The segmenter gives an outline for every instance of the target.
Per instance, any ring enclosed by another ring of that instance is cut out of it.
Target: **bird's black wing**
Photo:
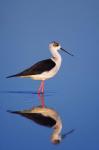
[[[36,123],[40,125],[42,125],[48,127],[53,127],[56,123],[56,121],[52,118],[49,116],[45,116],[40,113],[26,113],[24,114],[20,114],[23,116],[28,118],[29,119],[30,119]]]
[[[31,120],[38,124],[43,126],[50,127],[50,128],[54,126],[56,123],[56,119],[55,121],[52,117],[48,116],[44,116],[43,114],[39,113],[25,113],[27,112],[24,113],[20,111],[7,111],[14,114],[18,114]]]
[[[15,77],[26,76],[40,74],[46,71],[50,71],[55,65],[55,63],[56,62],[52,61],[52,59],[48,59],[40,61],[29,68],[17,74],[6,77],[8,78]]]

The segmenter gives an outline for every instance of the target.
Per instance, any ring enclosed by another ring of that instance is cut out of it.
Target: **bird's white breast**
[[[30,77],[35,80],[46,80],[50,78],[51,78],[56,75],[56,74],[60,68],[61,64],[61,56],[60,58],[56,59],[58,58],[51,58],[53,62],[54,61],[56,65],[49,71],[46,71],[40,74],[36,75],[31,75]]]

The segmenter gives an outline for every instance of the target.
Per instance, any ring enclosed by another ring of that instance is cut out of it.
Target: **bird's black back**
[[[9,76],[6,78],[15,77],[26,76],[40,74],[44,72],[49,71],[55,66],[55,62],[53,61],[51,60],[53,59],[48,59],[40,61],[29,68],[17,74]]]
[[[20,111],[7,111],[11,113],[20,115],[29,119],[40,125],[47,126],[45,127],[50,127],[50,128],[54,126],[56,123],[56,119],[55,121],[52,117],[48,116],[45,116],[41,113],[28,113],[24,112],[24,113]]]

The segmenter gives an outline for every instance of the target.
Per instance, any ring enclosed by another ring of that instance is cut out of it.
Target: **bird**
[[[62,131],[62,121],[60,115],[52,108],[39,106],[37,106],[30,108],[30,109],[18,111],[14,111],[8,110],[7,112],[14,114],[17,114],[27,118],[33,121],[39,125],[45,126],[46,127],[53,128],[53,131],[51,135],[51,142],[54,144],[58,144],[68,135],[74,132],[74,129],[72,129],[69,131],[63,134],[61,133]]]
[[[54,41],[50,43],[49,44],[49,49],[52,55],[52,57],[44,60],[42,60],[32,65],[32,66],[21,72],[13,75],[7,76],[7,78],[18,77],[26,78],[30,78],[34,80],[40,80],[41,82],[37,92],[38,94],[43,93],[44,93],[44,84],[45,80],[49,79],[56,75],[60,68],[62,60],[62,58],[59,52],[59,50],[61,50],[72,56],[74,56],[74,55],[70,53],[66,50],[62,48],[60,43],[55,41]]]

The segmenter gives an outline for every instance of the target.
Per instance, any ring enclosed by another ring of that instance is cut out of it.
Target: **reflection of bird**
[[[61,135],[62,126],[62,122],[60,117],[58,113],[53,109],[46,107],[42,108],[44,107],[39,106],[37,107],[33,107],[32,109],[20,111],[8,111],[8,112],[21,115],[29,119],[30,119],[36,123],[40,125],[47,126],[45,127],[50,127],[51,129],[51,126],[54,130],[51,136],[51,139],[52,143],[57,144],[61,142],[61,141],[64,137],[72,132],[72,130],[65,134]]]
[[[44,81],[54,76],[58,71],[61,65],[61,57],[58,51],[58,50],[62,50],[72,56],[74,56],[62,48],[60,44],[59,43],[54,41],[55,42],[53,42],[49,44],[49,48],[51,52],[52,56],[53,57],[45,60],[40,61],[29,68],[17,74],[9,76],[6,78],[17,77],[26,77],[31,78],[35,80],[40,80],[42,81],[38,90],[38,93],[44,93]]]

